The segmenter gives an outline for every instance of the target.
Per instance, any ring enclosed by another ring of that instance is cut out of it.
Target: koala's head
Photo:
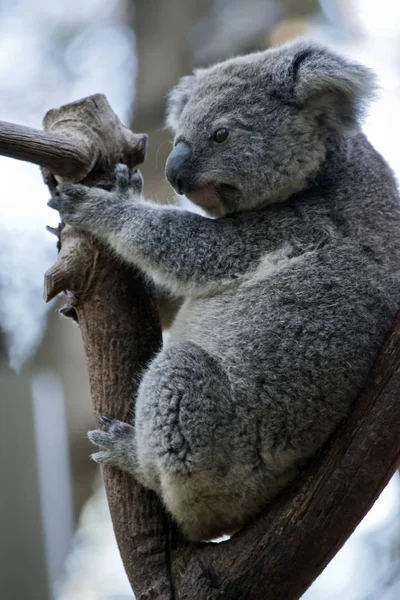
[[[333,132],[356,127],[367,100],[374,94],[375,78],[370,70],[346,59],[317,44],[301,40],[281,47],[232,59],[184,77],[170,95],[167,118],[167,123],[175,133],[174,148],[166,163],[166,177],[177,192],[183,194],[214,216],[263,206],[269,203],[282,201],[307,186],[325,160],[328,144]]]

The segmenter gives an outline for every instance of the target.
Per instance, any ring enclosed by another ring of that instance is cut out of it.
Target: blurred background
[[[399,130],[400,92],[400,2],[394,0],[78,0],[0,0],[0,119],[39,128],[47,110],[96,92],[105,93],[120,119],[138,132],[150,133],[148,158],[143,168],[146,195],[163,202],[173,196],[163,177],[165,160],[171,148],[171,137],[163,124],[166,94],[179,78],[193,69],[241,53],[265,49],[302,34],[324,42],[376,69],[381,83],[380,97],[366,120],[365,130],[371,141],[400,175]],[[57,303],[47,307],[42,300],[43,274],[56,258],[55,239],[45,231],[46,224],[57,225],[57,215],[45,206],[49,195],[36,166],[0,157],[1,196],[0,203],[0,563],[0,597],[5,600],[125,600],[133,598],[115,544],[100,474],[89,458],[91,450],[85,436],[93,421],[85,362],[78,328],[57,315]],[[397,475],[342,550],[306,594],[305,600],[398,600],[400,596],[400,483]]]

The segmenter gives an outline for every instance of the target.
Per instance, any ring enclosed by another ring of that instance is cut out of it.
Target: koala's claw
[[[47,206],[55,210],[59,210],[59,205],[60,205],[58,196],[54,196],[47,202]]]
[[[143,184],[143,177],[139,169],[135,169],[137,170],[134,170],[131,176],[130,182],[131,188],[134,194],[138,194],[139,196],[142,192]]]
[[[91,454],[91,459],[100,464],[108,464],[112,463],[112,456],[110,452],[108,451],[100,451],[95,453]]]
[[[130,173],[129,168],[124,164],[120,163],[116,165],[114,173],[115,173],[115,189],[120,193],[125,193],[128,188],[129,188],[130,184]]]
[[[102,447],[111,447],[115,441],[108,436],[108,432],[101,430],[93,430],[88,432],[88,439],[95,445]]]
[[[100,423],[107,428],[111,425],[112,421],[113,420],[109,417],[105,415],[103,415],[103,416],[99,418]]]
[[[140,195],[142,191],[143,183],[143,178],[139,170],[135,169],[131,174],[129,169],[126,164],[118,163],[115,168],[115,190],[119,193],[126,194],[130,190],[136,195]]]

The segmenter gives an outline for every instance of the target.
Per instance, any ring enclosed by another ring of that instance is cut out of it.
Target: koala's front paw
[[[140,198],[143,184],[143,177],[138,169],[131,173],[126,165],[118,164],[115,169],[115,185],[112,191],[108,191],[98,188],[91,188],[81,184],[63,183],[57,186],[57,194],[48,202],[48,206],[59,211],[63,222],[78,227],[88,229],[96,233],[111,231],[118,227],[121,220],[124,221],[124,209]]]
[[[101,430],[88,431],[88,439],[95,445],[105,449],[91,455],[92,459],[101,464],[116,466],[131,473],[135,471],[136,467],[135,457],[136,459],[135,431],[133,426],[129,424],[104,416],[99,419],[105,429]]]
[[[68,224],[79,227],[89,227],[98,221],[102,211],[105,198],[107,192],[97,188],[90,188],[81,184],[63,183],[57,186],[57,194],[48,202],[48,206],[56,210],[58,210],[63,221]]]

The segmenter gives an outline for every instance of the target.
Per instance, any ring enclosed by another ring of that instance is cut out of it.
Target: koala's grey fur
[[[101,236],[125,260],[135,263],[185,301],[171,329],[169,342],[153,360],[141,382],[133,425],[105,419],[106,430],[90,432],[90,439],[104,449],[93,458],[129,471],[146,486],[159,493],[169,511],[192,539],[207,539],[237,530],[291,480],[299,466],[319,449],[352,406],[391,327],[400,302],[400,203],[393,173],[361,132],[359,119],[374,90],[374,76],[367,68],[353,63],[314,43],[297,41],[280,48],[233,59],[186,77],[171,94],[168,121],[178,141],[190,145],[193,193],[187,195],[206,207],[221,218],[212,219],[171,207],[154,206],[141,200],[137,175],[131,190],[127,170],[119,166],[115,193],[64,184],[50,205],[59,209],[64,220]],[[220,126],[230,129],[226,142],[216,145],[210,136]]]

